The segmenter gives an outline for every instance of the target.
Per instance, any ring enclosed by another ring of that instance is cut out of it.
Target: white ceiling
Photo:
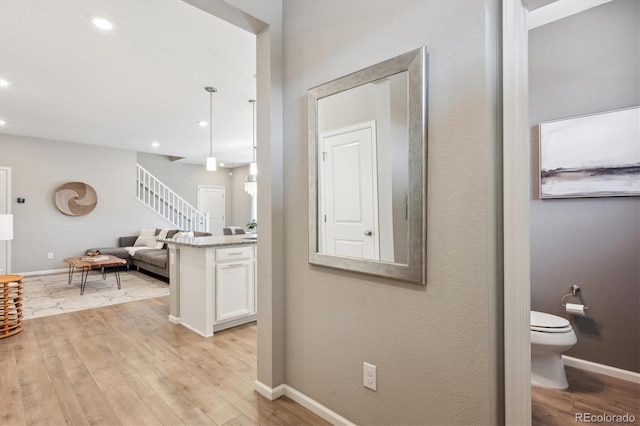
[[[255,36],[179,0],[0,0],[0,77],[11,84],[0,89],[0,118],[7,123],[0,128],[1,133],[113,147],[180,157],[187,163],[204,164],[210,145],[209,127],[199,127],[198,120],[210,121],[209,94],[203,87],[212,86],[219,90],[213,94],[213,151],[218,160],[232,167],[252,161],[252,105],[248,101],[256,96],[255,64],[256,52]],[[94,16],[102,16],[112,21],[116,27],[107,33],[98,29],[89,20]],[[156,149],[150,145],[153,141],[160,143]]]

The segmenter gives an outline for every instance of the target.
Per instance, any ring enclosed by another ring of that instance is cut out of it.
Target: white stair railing
[[[136,199],[154,212],[179,229],[188,231],[189,230],[209,232],[209,220],[208,213],[203,214],[177,194],[139,164],[137,166],[137,182]]]

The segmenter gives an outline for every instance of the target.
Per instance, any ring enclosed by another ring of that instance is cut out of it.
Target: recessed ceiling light
[[[10,85],[10,82],[6,81],[8,80],[0,79],[0,87],[5,87]]]
[[[91,19],[92,23],[97,27],[100,29],[105,30],[110,30],[114,28],[114,27],[113,23],[105,18],[96,16]]]
[[[151,143],[151,146],[154,147],[154,148],[159,146],[159,143],[156,141],[155,141]]]
[[[219,165],[223,167],[224,166],[226,165],[223,163],[219,163]]]
[[[4,126],[6,123],[7,122],[1,119],[0,120],[0,126]]]
[[[208,126],[208,122],[204,121],[198,121],[198,125],[201,127],[206,127]]]

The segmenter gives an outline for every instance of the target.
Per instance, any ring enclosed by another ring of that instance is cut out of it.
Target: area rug
[[[169,284],[139,272],[131,270],[120,272],[121,284],[121,289],[118,289],[115,276],[113,272],[107,274],[104,281],[99,271],[93,271],[89,274],[84,294],[80,296],[80,272],[78,271],[74,274],[71,284],[68,283],[68,273],[62,273],[33,276],[25,276],[23,280],[23,320],[65,313],[104,306],[169,295]]]

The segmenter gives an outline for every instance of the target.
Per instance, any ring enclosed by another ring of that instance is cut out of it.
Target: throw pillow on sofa
[[[139,235],[134,244],[134,247],[155,247],[156,243],[157,243],[155,234],[156,230],[154,227],[149,229],[142,229]]]
[[[169,229],[161,229],[156,239],[163,239],[167,238],[167,235],[169,231]],[[164,242],[156,242],[155,248],[158,249],[159,249],[163,248],[164,244]]]

